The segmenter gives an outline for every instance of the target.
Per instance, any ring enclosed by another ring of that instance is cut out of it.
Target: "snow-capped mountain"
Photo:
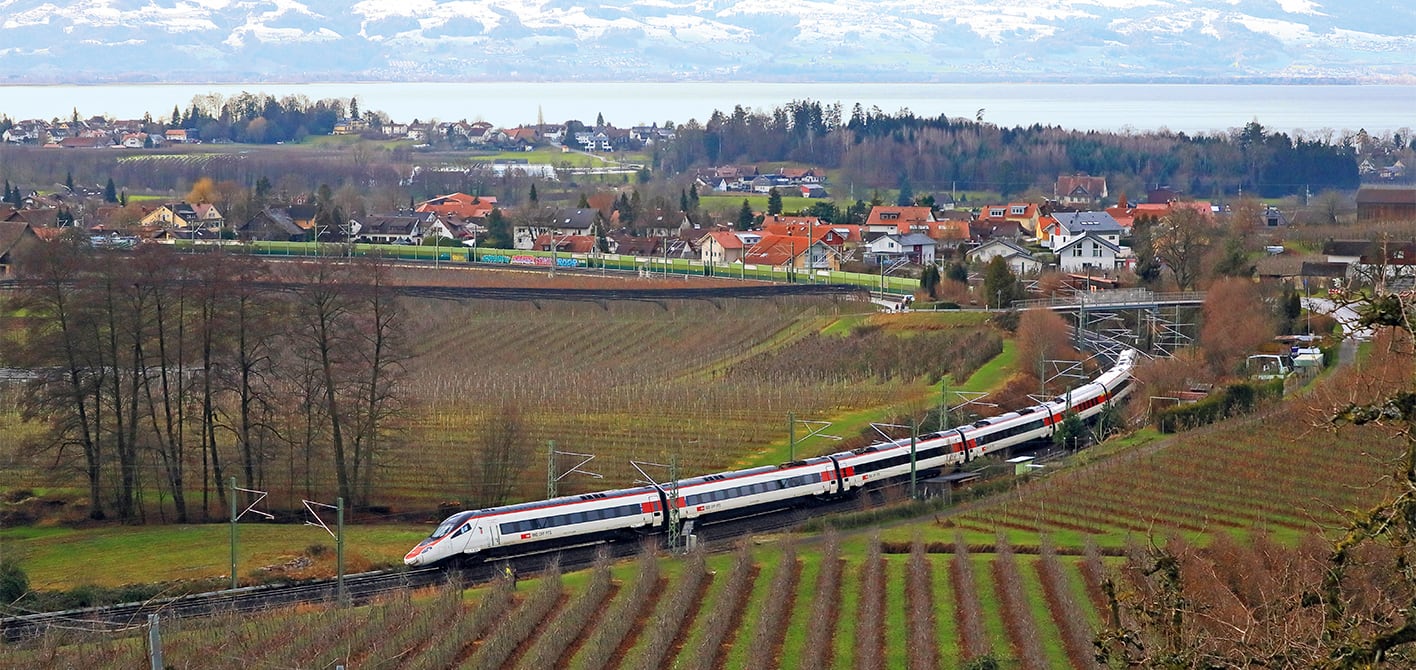
[[[809,80],[858,81],[1044,80],[1055,81],[1416,81],[1416,7],[1398,0],[827,0],[764,2],[760,0],[363,0],[351,6],[327,0],[0,0],[0,82],[401,80]]]

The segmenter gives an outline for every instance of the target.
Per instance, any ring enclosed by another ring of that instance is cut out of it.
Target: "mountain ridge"
[[[633,0],[581,2],[572,0],[364,0],[351,6],[328,0],[178,0],[168,7],[155,0],[0,1],[0,83],[35,83],[333,81],[890,81],[1037,81],[1222,83],[1413,83],[1416,71],[1416,9],[1390,0],[1358,0],[1341,4],[1302,0],[967,0],[945,6],[913,0],[835,0],[770,7],[748,0]]]

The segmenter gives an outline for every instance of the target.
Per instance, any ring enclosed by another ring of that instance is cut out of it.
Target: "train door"
[[[487,520],[483,520],[480,525],[485,531],[486,542],[488,547],[495,547],[501,544],[500,524]]]

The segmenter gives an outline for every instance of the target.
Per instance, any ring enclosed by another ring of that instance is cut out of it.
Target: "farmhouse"
[[[8,277],[12,274],[11,267],[17,255],[23,254],[25,250],[40,243],[39,237],[35,233],[28,223],[17,221],[0,221],[0,277]]]
[[[288,210],[277,208],[265,208],[235,230],[239,239],[245,241],[285,241],[296,242],[307,241],[310,237],[310,230],[295,223]]]
[[[1357,207],[1357,218],[1359,223],[1389,221],[1416,221],[1416,187],[1384,186],[1364,186],[1359,189],[1356,197]]]

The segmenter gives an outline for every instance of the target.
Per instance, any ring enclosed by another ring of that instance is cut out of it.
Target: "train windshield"
[[[441,538],[447,535],[460,524],[473,514],[464,512],[451,516],[441,523],[428,539],[436,539]]]

